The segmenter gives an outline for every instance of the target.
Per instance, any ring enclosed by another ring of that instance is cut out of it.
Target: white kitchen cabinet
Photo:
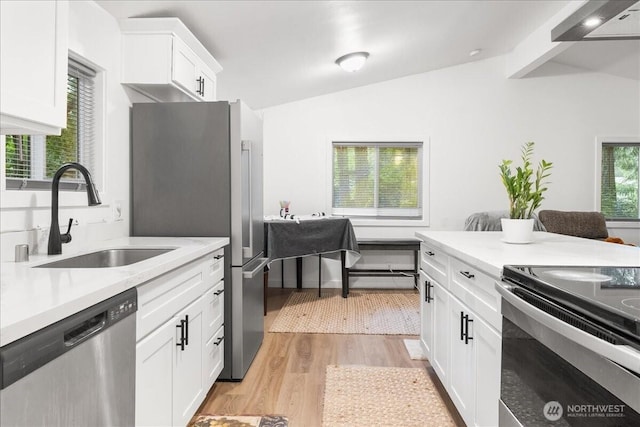
[[[224,359],[224,310],[223,248],[138,287],[136,375],[136,426],[186,426],[222,370]]]
[[[430,279],[423,270],[420,270],[420,281],[419,285],[420,295],[420,317],[421,321],[420,330],[420,340],[423,351],[429,360],[432,356],[434,321],[433,300],[431,294],[432,285]]]
[[[180,323],[175,325],[176,333],[175,359],[173,367],[173,426],[186,426],[204,398],[208,389],[204,388],[202,373],[204,369],[203,360],[203,298],[199,298],[179,313],[177,319]]]
[[[179,322],[176,316],[145,338],[136,345],[136,392],[135,415],[137,426],[167,426],[172,424],[173,408],[173,375],[174,355],[176,351],[176,326]]]
[[[434,281],[433,296],[433,316],[434,320],[432,357],[430,360],[431,364],[446,389],[449,383],[450,349],[449,349],[451,337],[450,328],[449,313],[448,309],[449,305],[449,294],[439,283]]]
[[[421,342],[424,348],[429,348],[428,359],[457,409],[468,426],[494,426],[498,424],[498,404],[500,389],[501,331],[500,298],[493,287],[496,279],[473,265],[458,259],[436,245],[423,242],[421,246]]]
[[[0,94],[0,134],[60,134],[62,128],[66,127],[67,96],[66,92],[68,65],[68,1],[32,1],[0,1]]]
[[[486,323],[478,316],[476,316],[473,327],[475,354],[475,364],[476,368],[475,377],[475,425],[480,426],[493,426],[497,425],[498,419],[498,408],[495,401],[499,397],[500,393],[501,353],[501,335]]]
[[[456,298],[452,297],[449,300],[449,321],[451,326],[450,347],[450,358],[451,366],[449,378],[449,394],[457,409],[467,425],[474,425],[475,381],[474,340],[473,326],[475,319],[469,316],[468,311]]]
[[[209,390],[220,374],[224,366],[224,348],[225,344],[224,339],[224,327],[220,326],[216,333],[208,340],[205,346],[204,359],[204,364],[205,368],[204,373],[204,379],[205,389]]]
[[[136,426],[185,426],[197,409],[202,400],[205,391],[200,368],[203,364],[202,335],[202,298],[199,298],[136,345]]]
[[[120,25],[123,35],[123,66],[122,83],[143,94],[157,101],[179,102],[184,101],[216,101],[216,73],[221,71],[222,67],[178,18],[130,18],[121,21]]]
[[[449,392],[451,398],[467,425],[484,426],[493,426],[498,424],[498,409],[496,402],[500,389],[501,337],[493,328],[489,326],[475,313],[456,298],[451,295],[449,303],[451,324],[456,326],[459,330],[457,335],[451,337],[451,362]]]

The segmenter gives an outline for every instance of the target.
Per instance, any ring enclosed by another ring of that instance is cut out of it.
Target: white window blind
[[[54,172],[65,162],[78,162],[84,165],[89,171],[93,171],[95,163],[95,127],[94,112],[95,108],[94,89],[95,72],[83,65],[70,59],[68,68],[67,91],[67,125],[60,135],[7,135],[5,139],[6,161],[6,179],[7,189],[49,189]],[[60,189],[76,189],[84,187],[84,182],[78,172],[72,169],[66,172],[60,184]]]
[[[356,217],[395,218],[422,218],[422,142],[333,142],[332,214]]]
[[[601,198],[600,203],[602,212],[608,220],[640,221],[640,143],[604,142],[601,148]]]

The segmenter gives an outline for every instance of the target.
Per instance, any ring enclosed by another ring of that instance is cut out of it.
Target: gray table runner
[[[345,266],[350,269],[360,257],[358,245],[352,225],[348,218],[331,217],[327,218],[313,219],[294,221],[296,220],[273,220],[264,222],[265,242],[265,255],[270,258],[270,262],[280,259],[301,257],[306,256],[332,253],[342,251],[346,252]]]

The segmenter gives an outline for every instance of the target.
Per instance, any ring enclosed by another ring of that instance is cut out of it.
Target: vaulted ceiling
[[[563,10],[581,2],[562,0],[440,1],[124,1],[100,0],[98,4],[118,19],[130,17],[179,17],[224,68],[218,77],[218,94],[220,99],[243,99],[253,108],[257,109],[333,92],[509,53]],[[640,80],[640,41],[624,41],[578,42],[550,59],[566,64]],[[356,73],[346,73],[334,64],[336,58],[351,51],[369,51],[371,56],[364,68]],[[475,49],[482,49],[475,57],[468,54]]]

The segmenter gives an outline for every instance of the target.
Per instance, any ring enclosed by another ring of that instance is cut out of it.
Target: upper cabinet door
[[[197,65],[198,59],[191,49],[177,37],[173,37],[172,74],[172,81],[180,86],[185,90],[191,94],[199,94],[199,83],[197,73]]]
[[[120,21],[120,26],[123,33],[123,70],[122,83],[156,101],[162,102],[216,101],[216,74],[223,69],[215,59],[178,18],[129,18]]]
[[[0,98],[0,134],[60,134],[62,128],[66,127],[66,94],[68,59],[68,1],[0,1],[0,83],[2,96]]]
[[[216,74],[211,70],[205,66],[201,62],[201,66],[198,73],[201,80],[200,95],[203,101],[212,102],[217,100],[216,91]]]

